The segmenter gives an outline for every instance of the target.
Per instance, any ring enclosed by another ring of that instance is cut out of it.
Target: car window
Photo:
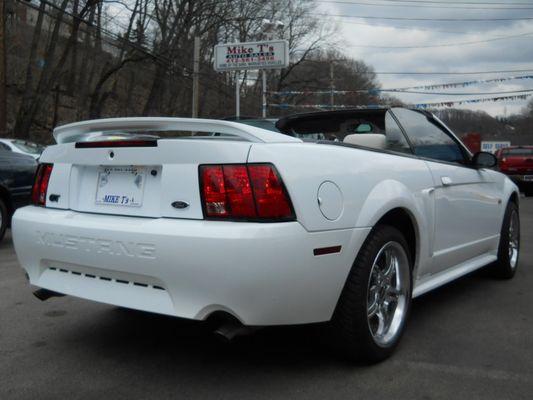
[[[395,151],[405,153],[412,153],[411,149],[404,135],[396,121],[394,119],[390,111],[387,111],[385,118],[385,126],[386,142],[387,150]]]
[[[414,154],[424,157],[448,162],[465,163],[465,158],[464,154],[458,143],[442,129],[430,120],[422,113],[406,109],[396,108],[392,110],[404,129],[413,147]]]
[[[9,146],[4,143],[0,142],[0,150],[12,151],[11,150],[11,148]]]
[[[382,149],[392,151],[412,154],[412,151],[406,138],[390,111],[384,110],[351,110],[319,113],[308,116],[310,117],[303,116],[290,122],[289,126],[285,128],[285,132],[289,132],[293,136],[301,138],[305,141],[313,141],[324,140],[342,142],[348,136],[352,137],[352,143],[357,142],[353,137],[359,135],[380,135],[385,136],[385,145]]]
[[[13,140],[12,143],[20,150],[26,153],[33,154],[41,154],[44,149],[44,147],[35,143],[21,140]]]

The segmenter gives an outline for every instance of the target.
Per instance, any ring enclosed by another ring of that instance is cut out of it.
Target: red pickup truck
[[[519,186],[520,190],[524,192],[526,196],[533,196],[533,146],[513,146],[500,149],[495,154],[498,160],[499,171],[507,175]]]

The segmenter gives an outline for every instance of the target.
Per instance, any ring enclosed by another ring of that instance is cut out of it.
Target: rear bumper
[[[88,214],[29,206],[18,210],[13,217],[13,238],[19,261],[28,274],[31,284],[57,292],[124,307],[194,319],[204,319],[216,311],[225,311],[233,315],[246,325],[272,325],[320,322],[330,319],[356,254],[371,228],[350,229],[309,233],[297,222],[263,224],[216,221],[138,218]],[[313,249],[342,245],[341,253],[314,256]]]

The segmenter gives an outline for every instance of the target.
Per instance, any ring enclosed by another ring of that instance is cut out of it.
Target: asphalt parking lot
[[[335,356],[324,343],[323,330],[320,326],[290,327],[265,329],[229,345],[216,342],[204,324],[126,310],[69,297],[57,298],[42,302],[33,297],[16,259],[9,233],[0,246],[0,399],[161,399],[166,398],[205,399],[252,399],[281,398],[322,399],[328,398],[373,399],[532,399],[533,393],[533,199],[521,199],[522,247],[519,271],[513,281],[498,281],[480,271],[414,301],[411,317],[403,341],[393,358],[373,367],[348,364]]]

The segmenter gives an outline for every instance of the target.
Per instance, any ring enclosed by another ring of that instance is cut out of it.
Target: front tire
[[[492,267],[494,275],[499,278],[506,279],[512,278],[515,274],[518,266],[520,247],[520,227],[519,210],[517,204],[511,200],[507,206],[502,225],[500,236],[500,241],[498,251],[498,258]]]
[[[372,363],[382,361],[391,355],[398,344],[403,333],[411,302],[412,287],[411,270],[411,257],[406,239],[400,231],[388,225],[378,225],[372,230],[356,258],[336,308],[332,322],[334,333],[343,353],[351,359]]]

